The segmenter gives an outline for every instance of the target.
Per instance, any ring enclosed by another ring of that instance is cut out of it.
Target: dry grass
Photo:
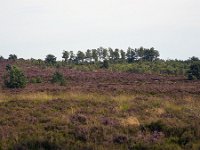
[[[118,95],[114,96],[110,95],[105,95],[94,93],[73,92],[48,93],[49,92],[37,92],[35,93],[22,93],[20,94],[0,93],[0,102],[6,102],[14,100],[18,100],[37,101],[47,101],[56,99],[71,100],[88,100],[101,101],[112,100],[118,102],[119,102],[119,104],[127,103],[128,100],[130,100],[136,96],[124,94],[125,95]]]
[[[137,117],[127,117],[129,118],[123,119],[121,121],[124,126],[128,126],[126,125],[130,126],[128,125],[133,126],[139,126],[140,124],[140,123]]]

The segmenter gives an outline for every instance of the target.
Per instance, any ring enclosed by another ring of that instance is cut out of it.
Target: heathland
[[[105,150],[114,150],[118,149],[141,150],[151,149],[160,150],[188,149],[199,150],[200,146],[200,82],[197,75],[190,70],[196,70],[190,66],[200,61],[193,58],[187,61],[171,60],[165,61],[160,59],[144,60],[135,60],[132,62],[125,61],[121,59],[117,61],[87,62],[80,61],[73,63],[66,61],[53,63],[41,60],[5,59],[0,60],[0,149],[28,150],[43,149],[53,150],[60,149]],[[20,78],[20,84],[14,83]],[[17,87],[22,85],[22,89]],[[21,75],[16,77],[17,73]],[[22,80],[19,76],[23,76]]]

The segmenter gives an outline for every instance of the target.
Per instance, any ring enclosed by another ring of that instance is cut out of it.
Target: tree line
[[[125,61],[129,62],[133,62],[137,60],[152,61],[157,60],[160,55],[158,51],[153,48],[153,47],[149,49],[141,47],[140,48],[136,48],[134,49],[130,47],[125,51],[121,49],[115,48],[117,49],[98,47],[100,48],[94,49],[89,49],[85,52],[81,51],[78,51],[75,55],[73,51],[66,51],[64,50],[62,54],[63,54],[62,57],[66,63],[74,63],[93,62],[102,62],[105,60],[107,60],[111,62],[121,62]],[[51,56],[53,55],[48,55],[45,60],[47,61],[51,60],[54,60],[55,62],[55,57]]]
[[[116,48],[116,49],[100,47],[96,49],[89,49],[85,52],[83,51],[79,51],[76,53],[73,52],[75,51],[69,51],[63,50],[62,55],[63,62],[72,64],[89,63],[94,63],[108,61],[109,63],[113,63],[126,62],[131,63],[137,61],[148,61],[152,62],[153,61],[158,60],[160,55],[158,50],[155,50],[155,48],[146,48],[142,47],[133,49],[134,48],[128,47],[129,48],[125,51],[126,50]],[[57,60],[57,57],[52,54],[48,54],[45,59],[45,62],[48,64],[52,65],[56,64]],[[8,58],[8,60],[18,60],[17,55],[13,54],[10,54]],[[0,60],[4,60],[3,56],[0,56]],[[39,59],[39,61],[43,61],[41,60]]]
[[[116,49],[100,47],[96,49],[89,49],[85,52],[83,51],[79,51],[76,53],[73,52],[75,51],[69,51],[63,50],[62,57],[64,62],[69,63],[78,63],[89,62],[87,63],[94,62],[104,62],[102,61],[107,60],[110,62],[128,62],[130,63],[138,60],[149,61],[153,61],[158,59],[160,55],[159,53],[160,52],[154,49],[156,48],[146,48],[142,47],[133,49],[134,48],[128,47],[129,48],[125,51],[126,50],[116,48]],[[55,64],[57,60],[57,57],[52,54],[48,54],[45,59],[45,63],[46,62],[50,64]],[[10,54],[8,58],[8,60],[18,60],[17,55],[13,54]],[[0,60],[2,60],[5,58],[2,56],[0,56]]]
[[[142,47],[133,49],[134,48],[129,47],[126,51],[122,49],[121,50],[117,48],[116,49],[99,47],[100,48],[94,49],[89,49],[85,52],[83,51],[79,51],[75,54],[74,51],[69,51],[63,50],[62,55],[63,62],[70,63],[77,63],[75,64],[86,62],[88,63],[93,62],[103,62],[104,60],[108,60],[108,61],[113,63],[126,62],[130,63],[138,61],[145,61],[152,62],[157,60],[161,60],[159,58],[160,54],[158,50],[154,50],[156,49],[154,47],[150,48],[146,48]],[[48,54],[45,58],[45,62],[50,64],[54,64],[58,61],[56,56],[52,54]],[[7,60],[10,60],[14,61],[19,59],[16,54],[10,54]],[[199,61],[198,57],[194,56],[185,61],[195,62],[193,61]],[[0,61],[5,60],[6,60],[3,56],[0,55]],[[42,59],[38,59],[38,61],[43,61]],[[33,58],[31,58],[31,60],[36,60]],[[175,60],[173,61],[178,61],[176,60]]]

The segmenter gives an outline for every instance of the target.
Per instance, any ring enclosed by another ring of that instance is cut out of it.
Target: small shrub
[[[52,77],[51,83],[52,82],[53,83],[57,83],[61,85],[62,86],[66,85],[66,81],[63,75],[64,74],[58,73],[60,72],[55,72]]]
[[[14,66],[12,67],[9,65],[6,66],[7,73],[4,77],[4,83],[6,87],[11,88],[24,88],[26,86],[27,80],[23,72],[18,68]]]

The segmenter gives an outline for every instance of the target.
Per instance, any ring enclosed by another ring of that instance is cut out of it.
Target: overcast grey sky
[[[79,50],[86,50],[90,48],[96,48],[100,46],[107,47],[127,49],[128,45],[134,48],[142,46],[149,48],[149,47],[154,47],[161,52],[161,57],[166,59],[171,58],[186,59],[189,57],[194,55],[200,57],[200,0],[0,0],[0,55],[7,57],[9,54],[14,53],[18,55],[18,57],[30,58],[44,58],[47,54],[51,53],[60,58],[63,50],[74,50],[75,52]]]

